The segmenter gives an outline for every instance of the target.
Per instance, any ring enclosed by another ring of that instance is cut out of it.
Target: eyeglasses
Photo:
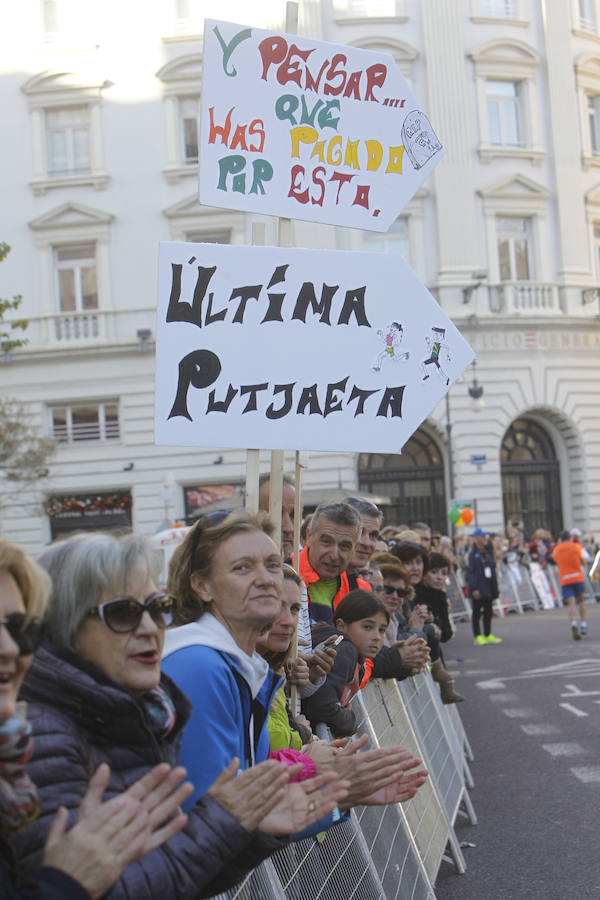
[[[12,613],[7,617],[0,620],[0,625],[4,626],[8,632],[11,638],[17,646],[20,655],[25,656],[31,655],[38,647],[41,639],[42,633],[41,623],[38,619],[30,618],[24,613]]]
[[[117,633],[125,633],[135,631],[139,626],[144,612],[148,612],[156,625],[160,628],[165,628],[173,623],[173,609],[176,599],[173,595],[160,592],[151,595],[143,605],[132,597],[115,598],[104,602],[93,608],[87,615],[92,616],[98,616],[109,629]]]
[[[385,594],[390,596],[396,594],[400,599],[404,598],[408,596],[408,590],[404,589],[400,589],[389,585],[384,585],[383,590]]]
[[[375,593],[383,593],[384,591],[384,586],[382,585],[375,585],[377,586],[372,586],[372,592]]]

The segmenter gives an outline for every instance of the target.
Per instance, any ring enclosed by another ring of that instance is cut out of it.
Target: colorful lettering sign
[[[199,154],[199,190],[201,204],[385,232],[439,160],[444,150],[431,124],[390,55],[212,20],[205,20],[201,128]]]
[[[155,436],[158,444],[244,448],[397,452],[474,358],[473,351],[408,265],[397,255],[228,245],[166,242],[160,245],[157,341]]]

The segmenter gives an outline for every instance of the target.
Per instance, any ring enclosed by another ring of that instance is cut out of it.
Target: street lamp
[[[472,408],[474,412],[478,412],[482,411],[485,405],[483,398],[484,389],[483,386],[478,383],[476,375],[476,361],[474,360],[472,364],[473,370],[473,380],[472,385],[468,388],[468,392],[473,401]]]
[[[452,429],[451,414],[448,391],[445,396],[446,430],[448,461],[448,485],[450,499],[454,498],[454,480],[452,450]],[[473,379],[472,383],[468,388],[468,393],[472,400],[472,408],[474,412],[481,412],[485,406],[483,398],[484,390],[483,386],[478,383],[476,375],[476,361],[474,360],[472,364],[473,368]],[[451,523],[451,534],[454,535],[455,531],[454,523]]]

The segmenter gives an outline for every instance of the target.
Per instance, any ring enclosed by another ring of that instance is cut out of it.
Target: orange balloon
[[[474,516],[474,512],[472,508],[467,507],[462,510],[461,515],[462,521],[463,519],[464,524],[469,525],[473,520]]]

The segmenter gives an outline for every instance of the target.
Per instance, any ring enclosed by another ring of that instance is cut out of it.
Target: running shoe
[[[475,638],[474,643],[476,645],[483,645],[487,644],[488,640],[486,637],[480,634]]]
[[[588,630],[587,625],[582,623],[580,627],[580,634],[582,635],[586,635]]]
[[[574,640],[579,640],[581,639],[581,635],[578,627],[575,623],[572,626],[572,635]]]
[[[487,636],[487,643],[497,644],[502,642],[503,639],[497,637],[492,634],[491,634]]]

